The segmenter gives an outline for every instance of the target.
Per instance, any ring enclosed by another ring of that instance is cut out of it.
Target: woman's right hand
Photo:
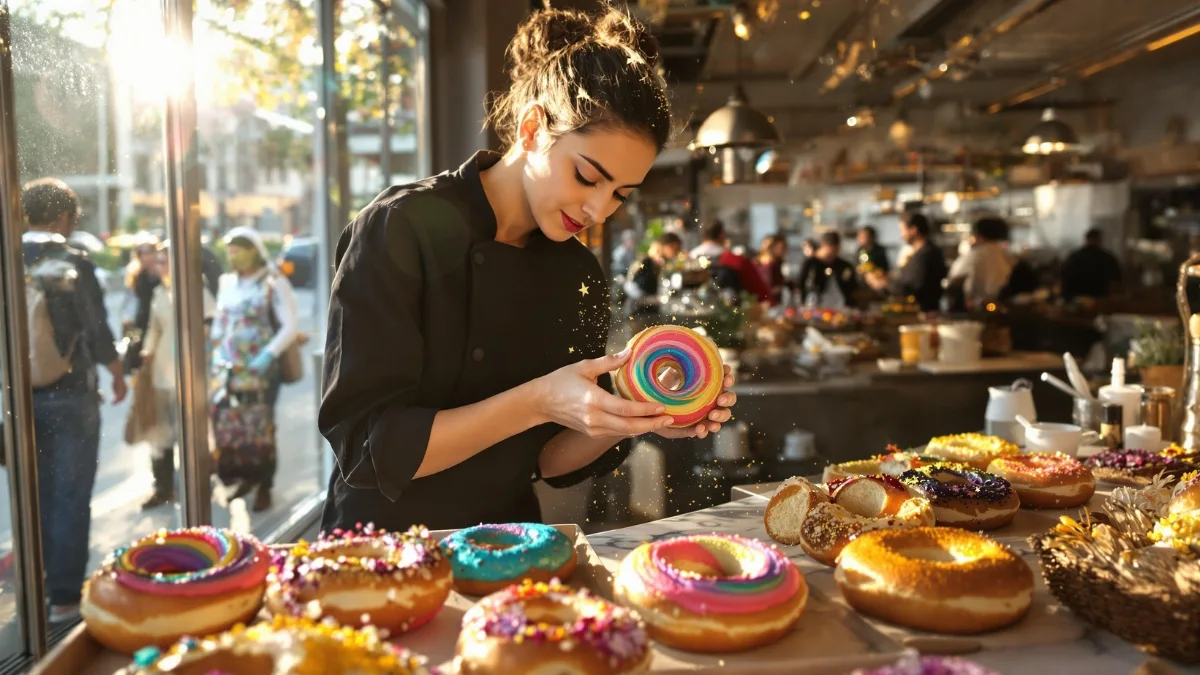
[[[659,403],[630,401],[609,393],[596,384],[598,377],[620,368],[631,355],[628,349],[623,352],[566,366],[533,381],[537,416],[544,421],[553,422],[595,438],[610,437],[633,437],[666,428],[673,423],[673,418],[662,414],[665,408]]]

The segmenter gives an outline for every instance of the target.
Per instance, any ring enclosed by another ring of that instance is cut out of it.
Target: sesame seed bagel
[[[923,452],[927,455],[948,461],[964,463],[982,471],[995,459],[1019,454],[1019,448],[1013,443],[999,437],[975,433],[965,433],[932,438]]]
[[[866,533],[849,543],[842,552],[835,573],[836,582],[847,602],[861,613],[892,623],[916,629],[947,634],[975,634],[994,630],[1019,622],[1031,605],[1035,579],[1030,567],[1007,547],[986,536],[958,529],[921,527],[917,528],[882,530]]]

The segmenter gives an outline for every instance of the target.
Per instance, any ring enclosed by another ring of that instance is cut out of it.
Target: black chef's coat
[[[609,324],[608,289],[596,257],[577,239],[556,244],[536,231],[523,249],[495,241],[496,221],[480,181],[480,172],[500,159],[494,153],[479,153],[457,170],[383,192],[343,231],[337,246],[324,365],[323,396],[317,424],[337,455],[323,516],[323,530],[370,522],[393,530],[419,523],[438,530],[489,522],[540,521],[539,505],[533,489],[540,449],[563,427],[547,423],[507,439],[447,470],[414,480],[413,476],[423,460],[436,411],[475,403],[577,361],[604,355]],[[568,475],[546,480],[562,488],[615,469],[629,450],[623,447]]]

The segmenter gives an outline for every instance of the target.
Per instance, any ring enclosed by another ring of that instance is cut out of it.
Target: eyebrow
[[[597,161],[585,155],[580,154],[579,156],[593,166],[604,178],[610,182],[614,180],[611,174]],[[637,188],[642,184],[638,183],[638,184],[623,185],[620,189],[629,188]]]

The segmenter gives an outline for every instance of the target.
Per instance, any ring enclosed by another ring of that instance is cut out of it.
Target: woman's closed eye
[[[595,187],[599,184],[595,181],[589,181],[577,168],[574,170],[575,178],[578,183],[586,187]],[[615,192],[612,194],[617,200],[623,204],[628,200],[628,196]]]

